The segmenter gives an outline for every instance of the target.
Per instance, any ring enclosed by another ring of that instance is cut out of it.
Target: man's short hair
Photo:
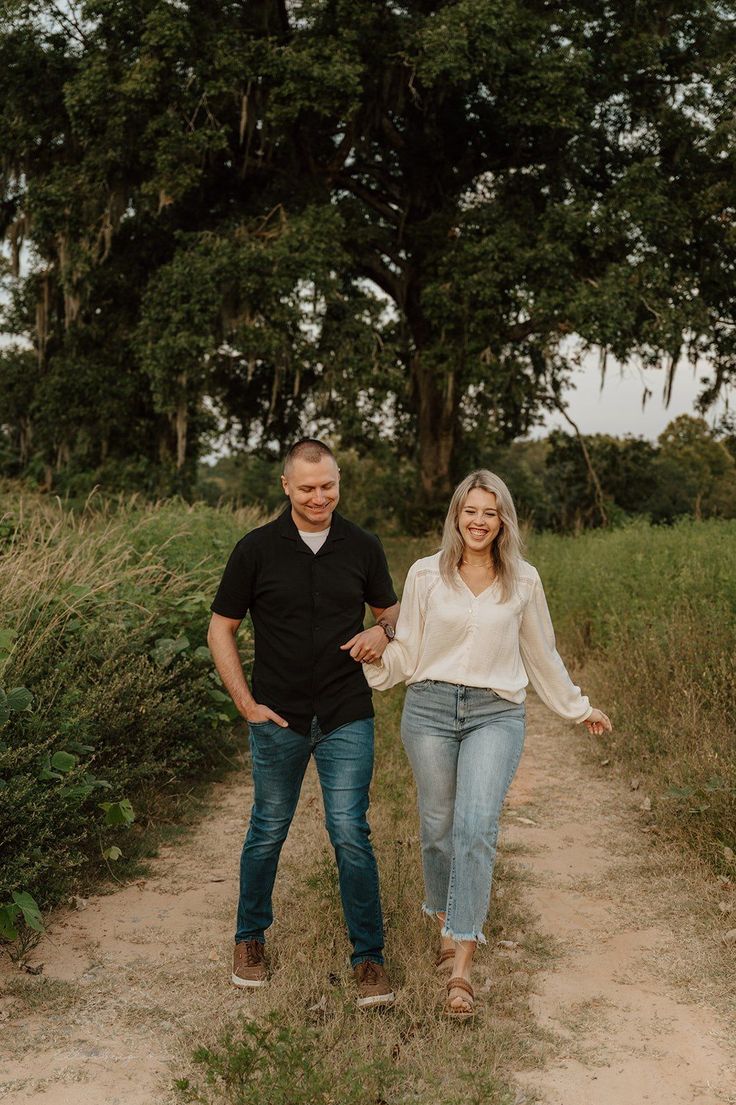
[[[333,451],[325,444],[317,439],[303,438],[294,443],[287,452],[284,462],[284,471],[286,475],[294,460],[301,460],[311,463],[318,463],[325,457],[330,457],[336,462]]]

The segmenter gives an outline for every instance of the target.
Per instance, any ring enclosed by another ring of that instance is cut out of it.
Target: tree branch
[[[396,150],[403,150],[406,146],[406,140],[389,116],[384,113],[381,117],[381,127],[386,138],[390,146]]]
[[[397,306],[403,309],[406,297],[405,290],[405,283],[385,265],[381,261],[377,253],[366,254],[359,264],[359,270],[361,274],[371,280],[388,295],[393,299]]]
[[[334,157],[328,162],[327,171],[331,176],[338,173],[344,166],[353,144],[355,133],[355,124],[352,120],[347,124],[344,136],[340,141],[335,151]]]
[[[389,204],[368,188],[344,174],[336,174],[335,182],[356,197],[361,200],[380,214],[395,226],[399,226],[401,221],[401,214]]]
[[[83,46],[89,45],[89,39],[80,26],[76,14],[72,5],[69,5],[69,9],[68,13],[61,10],[55,3],[51,2],[49,6],[51,10],[52,17],[74,38]]]
[[[601,518],[602,525],[606,526],[608,522],[608,516],[606,511],[603,493],[601,484],[593,466],[591,458],[583,437],[578,426],[573,420],[557,394],[553,390],[551,398],[556,408],[573,428],[580,446],[589,476],[593,484],[596,504]]]
[[[400,185],[389,173],[376,164],[367,162],[356,157],[354,168],[355,172],[368,176],[378,184],[388,196],[392,197],[397,203],[402,199],[402,193]]]

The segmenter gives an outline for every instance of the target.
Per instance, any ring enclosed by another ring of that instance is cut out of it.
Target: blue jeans
[[[488,911],[500,813],[505,796],[521,757],[524,739],[524,706],[509,702],[489,690],[429,680],[408,686],[401,725],[402,740],[414,773],[418,793],[421,844],[426,896],[423,908],[427,914],[446,913],[443,936],[486,943],[482,930]]]
[[[293,818],[310,755],[314,755],[324,801],[326,828],[335,851],[343,910],[353,948],[353,966],[368,959],[382,963],[383,929],[377,866],[370,841],[370,829],[366,820],[374,753],[374,725],[372,717],[352,722],[323,735],[315,717],[307,737],[269,721],[249,725],[255,797],[240,866],[240,891],[235,942],[256,939],[263,942],[265,930],[272,924],[272,894],[280,852]]]

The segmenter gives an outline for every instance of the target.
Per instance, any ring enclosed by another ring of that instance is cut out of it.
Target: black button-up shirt
[[[386,608],[397,602],[382,545],[378,538],[333,512],[328,538],[316,555],[300,538],[291,515],[290,507],[277,519],[248,533],[237,543],[229,560],[210,610],[229,619],[242,619],[248,611],[253,622],[255,654],[250,688],[256,700],[282,715],[295,731],[306,734],[315,715],[324,734],[351,721],[373,716],[371,693],[360,665],[338,647],[362,630],[366,603],[375,608]]]

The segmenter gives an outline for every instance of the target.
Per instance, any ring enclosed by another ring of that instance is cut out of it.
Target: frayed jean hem
[[[437,909],[433,909],[429,907],[426,903],[422,903],[421,910],[424,915],[431,917],[435,917],[442,913],[446,912],[446,908]]]
[[[466,934],[458,934],[451,930],[446,925],[442,927],[441,935],[444,937],[449,937],[457,943],[462,942],[475,942],[481,945],[487,944],[486,939],[482,932]]]

